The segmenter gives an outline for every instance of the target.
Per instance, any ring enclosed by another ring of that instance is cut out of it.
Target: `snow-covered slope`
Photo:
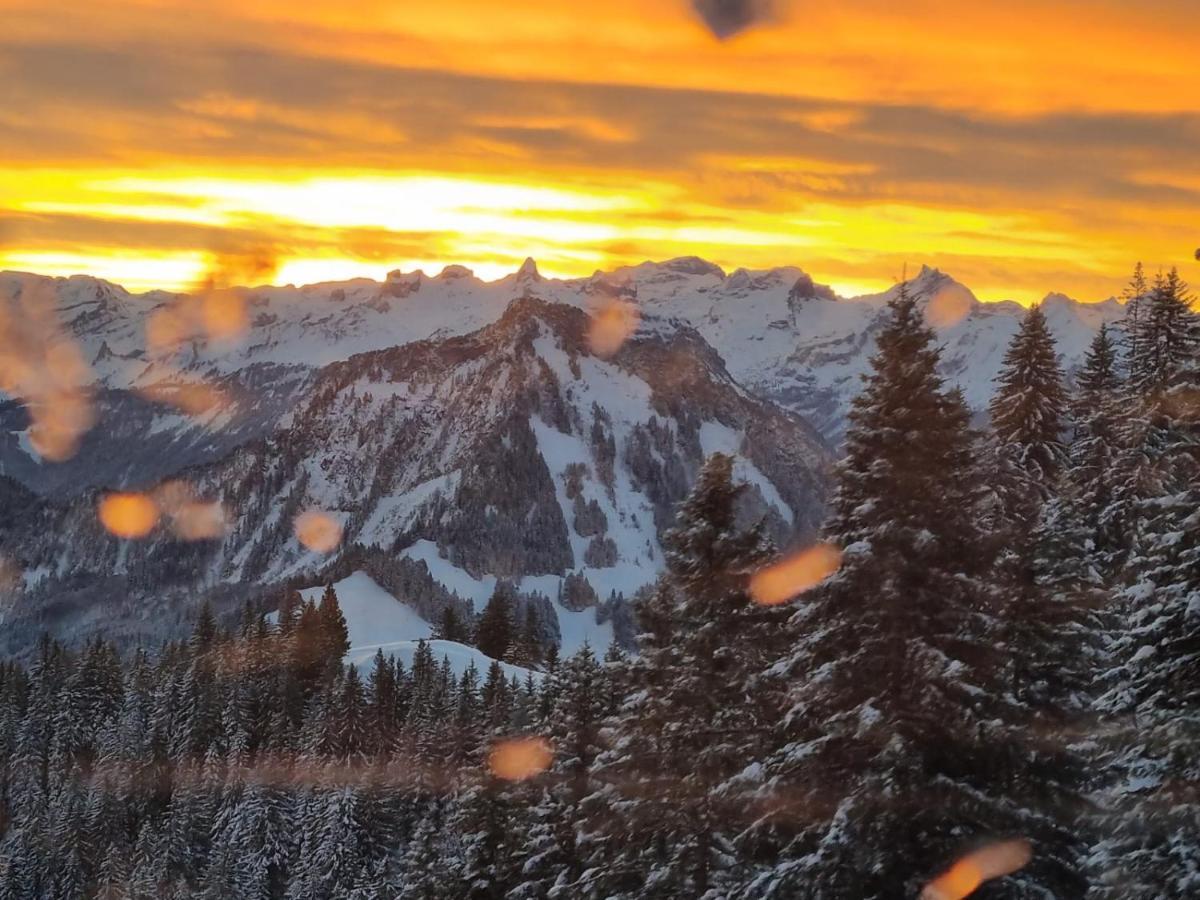
[[[545,630],[569,654],[586,639],[599,648],[629,633],[627,599],[656,576],[662,565],[661,537],[706,455],[718,449],[738,455],[737,472],[749,485],[743,515],[763,519],[781,546],[807,540],[820,522],[830,456],[822,441],[800,418],[747,392],[729,375],[720,358],[692,328],[648,314],[613,356],[598,357],[587,340],[592,321],[579,307],[523,296],[512,302],[498,321],[467,335],[431,339],[365,353],[325,366],[309,377],[302,396],[265,436],[177,473],[197,496],[224,503],[230,528],[220,539],[180,543],[164,523],[145,540],[118,541],[99,528],[92,494],[48,502],[41,514],[52,524],[22,533],[10,550],[26,572],[41,572],[9,623],[45,623],[46,607],[72,589],[79,592],[59,621],[90,621],[81,611],[107,602],[130,632],[146,620],[143,608],[117,604],[144,595],[154,607],[173,596],[259,585],[309,584],[336,571],[341,578],[360,568],[431,621],[450,602],[477,612],[501,579],[511,586],[523,607],[533,603]],[[305,548],[293,534],[296,517],[314,510],[340,523],[343,538],[333,554]]]
[[[589,605],[581,609],[572,608],[560,601],[564,588],[564,575],[528,575],[510,580],[519,593],[529,595],[538,594],[548,599],[558,623],[558,642],[563,658],[575,654],[585,643],[596,649],[605,648],[614,640],[614,622],[601,605]],[[474,612],[481,613],[502,579],[490,574],[477,577],[443,559],[436,544],[427,540],[419,540],[402,551],[403,558],[417,561],[426,565],[433,579],[457,596],[466,600]],[[578,573],[599,585],[598,594],[602,599],[613,592],[629,597],[654,577],[655,569],[643,566],[624,567],[611,571],[591,569],[585,566]]]
[[[430,615],[449,602],[478,611],[499,582],[558,611],[548,627],[569,651],[586,639],[600,645],[627,626],[618,602],[652,579],[663,564],[659,539],[704,455],[720,449],[738,455],[737,475],[752,486],[746,514],[765,514],[778,541],[801,541],[819,522],[828,465],[870,357],[889,294],[841,299],[796,268],[727,274],[700,259],[684,258],[563,281],[542,278],[531,261],[507,278],[488,283],[453,265],[437,276],[393,272],[385,281],[236,289],[202,296],[130,293],[101,280],[0,273],[1,350],[16,355],[54,338],[78,348],[95,424],[67,462],[49,462],[35,452],[26,403],[0,400],[0,473],[41,494],[7,515],[4,552],[24,587],[7,616],[10,632],[66,621],[75,629],[121,623],[126,635],[155,635],[183,616],[198,591],[232,603],[272,585],[309,583],[336,568],[345,577],[350,547],[371,577]],[[1014,303],[982,303],[946,274],[924,268],[909,284],[940,333],[945,375],[981,411],[1022,310]],[[116,542],[95,523],[95,488],[155,485],[174,477],[226,505],[231,527],[223,539],[182,545],[162,528],[143,543]],[[1098,325],[1121,317],[1118,302],[1084,304],[1053,294],[1043,304],[1068,372],[1077,366]],[[292,535],[294,517],[308,508],[324,511],[344,528],[341,549],[328,556],[305,550]],[[641,311],[635,331],[611,358],[591,350],[591,316],[613,309]],[[32,337],[8,326],[32,319],[44,332]]]
[[[347,577],[332,583],[348,627],[350,647],[345,660],[367,674],[377,652],[382,651],[385,657],[394,656],[410,668],[420,641],[428,642],[436,661],[449,660],[452,671],[459,676],[473,663],[483,679],[493,660],[475,648],[453,641],[432,640],[434,629],[413,607],[402,602],[379,585],[365,572],[357,571]],[[501,663],[502,669],[510,679],[514,676],[523,681],[530,670],[508,663]],[[303,599],[318,602],[325,588],[318,586],[300,590]]]
[[[359,571],[332,584],[347,622],[351,653],[357,653],[375,650],[378,646],[403,641],[415,641],[432,638],[433,628],[413,608],[401,602],[381,587],[364,572]],[[304,599],[319,602],[323,587],[311,587],[300,592]]]

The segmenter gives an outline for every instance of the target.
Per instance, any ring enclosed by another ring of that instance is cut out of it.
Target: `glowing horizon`
[[[273,282],[312,283],[459,264],[488,280],[512,272],[531,255],[551,277],[584,277],[598,269],[696,255],[729,270],[794,265],[846,296],[884,290],[908,267],[937,266],[986,299],[1032,302],[1055,290],[1088,301],[1115,295],[1138,259],[1151,270],[1178,264],[1188,277],[1200,213],[1200,116],[1198,28],[1185,0],[1155,0],[1152,11],[1122,0],[958,4],[918,0],[901,15],[883,0],[783,3],[777,17],[726,42],[713,39],[683,1],[648,8],[631,0],[563,7],[545,0],[519,0],[502,12],[480,0],[400,7],[370,0],[349,11],[327,0],[298,7],[273,0],[219,0],[202,8],[190,0],[104,0],[51,17],[31,0],[0,0],[8,26],[0,50],[10,101],[0,113],[0,268],[99,276],[137,290],[190,288],[227,254],[252,252],[272,259]]]

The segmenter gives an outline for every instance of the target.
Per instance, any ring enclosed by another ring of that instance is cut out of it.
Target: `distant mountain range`
[[[430,619],[448,602],[480,607],[497,579],[509,580],[543,612],[549,632],[586,609],[599,636],[611,636],[625,600],[661,568],[660,536],[706,454],[720,449],[738,455],[738,474],[749,483],[745,515],[762,517],[782,545],[808,540],[820,522],[831,463],[891,293],[842,299],[795,268],[727,273],[702,259],[682,258],[562,281],[543,278],[532,261],[498,282],[482,282],[463,267],[301,287],[254,287],[196,297],[158,292],[135,296],[103,280],[0,273],[0,312],[11,320],[31,299],[55,307],[62,332],[81,351],[94,421],[73,457],[59,463],[41,459],[30,438],[28,409],[14,400],[0,405],[0,489],[10,500],[0,518],[4,563],[19,583],[4,615],[6,644],[17,650],[41,627],[71,635],[99,628],[133,642],[172,633],[202,595],[225,607],[269,588],[347,577],[356,566]],[[947,275],[925,268],[910,283],[940,333],[945,375],[982,411],[1022,309],[1015,303],[984,303]],[[162,526],[144,541],[120,541],[103,532],[94,514],[99,491],[109,488],[147,488],[168,479],[182,479],[197,496],[223,503],[229,524],[223,537],[185,543]],[[1123,315],[1117,301],[1088,304],[1051,294],[1043,304],[1068,372],[1077,367],[1096,328]],[[291,532],[294,517],[308,508],[324,511],[344,529],[340,549],[326,556],[302,548]],[[597,321],[618,331],[597,341]]]

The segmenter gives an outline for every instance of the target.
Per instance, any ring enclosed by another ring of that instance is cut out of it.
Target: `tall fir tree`
[[[438,639],[463,643],[469,642],[469,631],[458,611],[453,604],[447,604],[441,616],[436,635]]]
[[[1123,522],[1131,523],[1132,548],[1124,569],[1130,575],[1112,623],[1112,666],[1105,674],[1099,707],[1106,715],[1100,735],[1106,776],[1098,795],[1104,837],[1092,855],[1097,885],[1095,896],[1111,900],[1121,897],[1187,896],[1200,890],[1200,847],[1193,838],[1200,823],[1200,738],[1200,512],[1200,469],[1197,465],[1196,402],[1200,364],[1200,322],[1186,285],[1174,271],[1157,277],[1141,311],[1139,352],[1146,358],[1130,361],[1137,418],[1125,428],[1127,463],[1120,473],[1132,479],[1118,495]]]
[[[1149,292],[1149,284],[1145,274],[1143,263],[1138,261],[1128,283],[1122,293],[1122,298],[1125,303],[1125,314],[1121,330],[1121,344],[1124,357],[1129,363],[1128,374],[1131,380],[1137,381],[1141,374],[1141,367],[1148,359],[1141,349],[1144,324],[1147,318],[1146,305]]]
[[[1001,370],[997,378],[998,386],[989,407],[993,432],[999,445],[1012,454],[1015,465],[1029,479],[1047,491],[1051,488],[1066,458],[1063,440],[1066,427],[1066,395],[1054,340],[1040,306],[1033,306],[1026,313],[1006,352]]]
[[[1029,308],[1007,351],[990,406],[993,450],[1000,462],[993,471],[991,482],[999,497],[999,514],[991,524],[998,551],[993,580],[1005,596],[999,635],[1007,651],[1008,684],[1013,697],[1028,710],[1031,726],[1043,731],[1061,729],[1067,716],[1085,703],[1083,674],[1068,675],[1089,635],[1089,613],[1081,593],[1068,580],[1066,568],[1087,551],[1074,505],[1072,487],[1060,477],[1070,458],[1063,441],[1068,431],[1068,397],[1057,361],[1056,345],[1040,307]],[[1055,772],[1055,785],[1066,799],[1082,779],[1082,769],[1064,748],[1056,748],[1048,760],[1044,741],[1037,765],[1048,777]]]
[[[522,884],[510,894],[511,899],[569,897],[583,874],[583,856],[577,838],[579,825],[583,818],[583,803],[593,787],[592,769],[603,746],[601,728],[609,709],[605,671],[586,643],[577,653],[559,667],[552,679],[558,685],[553,692],[554,706],[544,717],[543,728],[555,752],[553,767],[525,818],[527,831],[521,836]]]
[[[343,658],[350,648],[347,623],[335,590],[332,585],[328,585],[322,595],[318,608],[318,613],[322,636],[321,647],[326,665],[340,666]]]
[[[1114,496],[1114,471],[1120,450],[1118,430],[1122,414],[1120,407],[1123,389],[1119,366],[1118,348],[1106,324],[1102,324],[1089,348],[1083,367],[1077,379],[1077,389],[1071,405],[1073,434],[1069,449],[1068,487],[1076,507],[1076,512],[1091,544],[1090,554],[1106,574],[1111,570],[1114,556],[1120,551],[1123,542],[1120,526],[1108,515]]]
[[[716,453],[706,461],[689,496],[679,508],[675,527],[665,535],[667,571],[654,592],[639,605],[640,654],[631,664],[630,680],[639,687],[618,713],[612,727],[612,749],[600,757],[597,767],[598,790],[586,800],[586,866],[578,888],[591,897],[683,897],[733,894],[745,874],[734,865],[734,844],[755,806],[734,779],[761,751],[771,712],[749,685],[763,662],[761,650],[772,642],[770,630],[783,624],[774,611],[754,605],[748,593],[749,576],[768,559],[773,550],[760,525],[745,529],[738,527],[739,499],[746,485],[733,483],[731,457]]]
[[[1073,841],[1038,804],[1022,727],[1025,712],[1007,693],[1008,659],[1001,643],[1002,603],[987,581],[992,566],[978,529],[979,477],[962,396],[946,390],[937,372],[939,353],[913,298],[903,284],[892,301],[864,389],[855,400],[826,535],[844,550],[841,570],[803,598],[792,619],[795,650],[773,670],[789,679],[791,690],[778,751],[767,765],[777,803],[766,823],[775,828],[781,860],[750,889],[749,895],[884,898],[910,896],[973,842],[1016,833],[1035,839],[1040,850],[1034,864],[1015,877],[1011,890],[1026,895],[1080,896]]]
[[[505,659],[515,641],[515,633],[513,615],[513,604],[510,589],[505,585],[499,584],[489,600],[480,618],[476,632],[476,645],[485,655],[497,660]]]

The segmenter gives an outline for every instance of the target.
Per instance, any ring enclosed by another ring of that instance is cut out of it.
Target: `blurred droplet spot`
[[[154,402],[174,407],[189,415],[199,416],[214,410],[220,410],[229,406],[229,399],[225,392],[203,381],[176,381],[162,380],[138,389],[141,395]]]
[[[224,536],[228,529],[228,517],[222,504],[218,501],[188,503],[174,516],[172,522],[172,529],[177,536],[188,541],[213,540]]]
[[[244,248],[214,253],[209,269],[194,287],[192,293],[181,295],[157,309],[148,317],[146,325],[146,344],[151,353],[160,357],[169,356],[185,343],[194,341],[201,343],[226,343],[238,340],[247,333],[249,326],[246,298],[241,286],[269,280],[277,270],[277,260],[270,250],[258,248]]]
[[[540,737],[528,737],[501,741],[494,745],[489,756],[489,768],[493,775],[501,779],[511,781],[522,781],[536,776],[547,770],[553,761],[553,749],[548,741]]]
[[[190,330],[186,317],[174,307],[166,306],[153,311],[146,319],[146,342],[148,350],[155,355],[168,353],[188,338]]]
[[[985,882],[1011,874],[1027,865],[1032,857],[1032,847],[1027,840],[1010,840],[987,845],[959,859],[948,870],[925,886],[919,900],[961,900],[973,893]]]
[[[234,290],[220,290],[207,293],[201,298],[202,319],[204,330],[210,340],[220,342],[235,341],[247,331],[248,321],[244,300],[240,293]]]
[[[613,356],[637,329],[640,319],[640,315],[635,304],[625,300],[612,298],[607,300],[593,312],[588,335],[588,339],[592,352],[604,359]]]
[[[48,284],[33,283],[20,286],[0,297],[0,392],[6,393],[23,403],[31,420],[26,436],[29,448],[42,460],[60,462],[74,455],[84,434],[93,424],[90,371],[77,345],[58,323],[58,297]]]
[[[761,605],[776,605],[785,603],[819,584],[839,568],[842,556],[840,549],[830,543],[821,543],[802,551],[755,573],[750,580],[750,593],[754,600]]]
[[[224,506],[220,501],[197,499],[191,486],[181,480],[163,483],[155,492],[154,497],[161,512],[169,518],[171,531],[178,538],[189,541],[212,540],[224,536],[228,528],[228,519]]]
[[[3,605],[5,601],[11,599],[12,595],[16,592],[22,581],[22,568],[13,560],[6,556],[0,555],[0,605]]]
[[[295,537],[306,548],[317,553],[329,553],[340,544],[342,536],[342,524],[329,513],[317,510],[308,510],[296,517],[294,524]]]
[[[925,308],[925,317],[928,323],[937,329],[944,330],[954,327],[967,318],[974,305],[974,300],[968,289],[958,284],[952,284],[939,289],[928,302]]]
[[[99,504],[98,512],[101,523],[114,536],[127,539],[143,538],[151,532],[158,523],[160,516],[159,508],[152,498],[143,493],[112,493],[103,497]]]

